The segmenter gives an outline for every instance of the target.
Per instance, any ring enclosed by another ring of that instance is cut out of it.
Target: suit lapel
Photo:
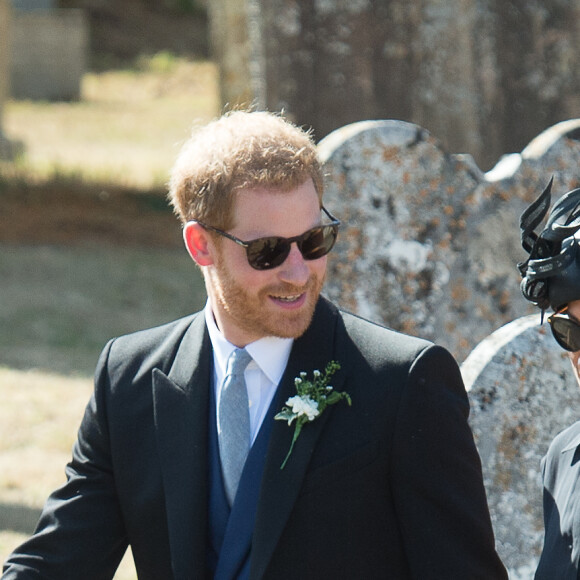
[[[256,523],[252,547],[251,578],[261,578],[264,574],[294,505],[310,460],[320,434],[332,411],[332,407],[328,407],[323,414],[314,421],[304,426],[296,443],[291,456],[284,469],[280,468],[289,449],[294,431],[294,423],[290,428],[285,421],[274,421],[265,464],[256,518]],[[288,398],[296,394],[294,380],[303,371],[310,375],[314,369],[323,370],[328,362],[334,358],[335,331],[339,315],[325,300],[320,299],[312,322],[306,333],[296,340],[285,372],[273,403],[277,412],[281,409]],[[340,387],[339,383],[334,382],[335,389]]]
[[[577,433],[561,451],[558,460],[558,485],[551,491],[553,495],[552,501],[556,504],[554,511],[560,510],[559,541],[564,542],[566,538],[573,537],[570,558],[569,578],[577,578],[577,565],[580,559],[580,524],[575,516],[579,513],[580,503],[580,496],[578,492],[580,487],[579,473],[580,469],[580,433]]]
[[[176,578],[202,578],[205,571],[208,485],[207,476],[207,453],[209,392],[211,365],[211,345],[206,330],[203,314],[199,314],[183,337],[172,366],[167,375],[157,368],[153,372],[153,388],[155,424],[165,497],[173,574]]]

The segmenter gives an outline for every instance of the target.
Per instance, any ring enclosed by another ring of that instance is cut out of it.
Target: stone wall
[[[238,15],[248,6],[254,18],[239,19],[229,34],[216,39],[223,71],[223,104],[254,100],[259,106],[273,110],[285,109],[299,124],[314,127],[318,140],[340,127],[360,120],[397,119],[420,125],[439,138],[447,150],[471,154],[481,168],[489,169],[502,154],[519,151],[538,133],[560,121],[580,116],[580,69],[574,65],[580,56],[580,46],[577,41],[580,23],[580,0],[565,2],[559,0],[499,2],[495,0],[392,0],[388,2],[352,0],[246,0],[242,2],[216,0],[216,4],[233,6]],[[240,98],[236,86],[240,74],[249,75]],[[251,62],[239,67],[240,56],[249,57]]]
[[[12,97],[19,99],[56,100],[76,100],[80,98],[82,76],[85,72],[88,46],[88,29],[84,13],[80,10],[68,9],[67,10],[17,11],[13,12],[11,77]]]

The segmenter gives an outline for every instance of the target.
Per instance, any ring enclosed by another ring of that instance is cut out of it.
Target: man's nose
[[[290,251],[286,259],[281,266],[279,276],[282,281],[288,282],[297,285],[302,285],[306,283],[309,277],[309,269],[296,243],[294,242],[290,246]]]

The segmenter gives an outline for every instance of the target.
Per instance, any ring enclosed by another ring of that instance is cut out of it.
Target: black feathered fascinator
[[[518,264],[518,268],[522,277],[521,290],[525,298],[536,305],[544,311],[550,307],[556,312],[572,300],[580,299],[580,241],[575,235],[580,229],[580,189],[575,189],[562,196],[553,206],[547,219],[544,229],[537,235],[534,231],[540,224],[548,212],[551,196],[553,177],[542,193],[522,214],[520,218],[521,241],[523,249],[530,255],[527,260]]]

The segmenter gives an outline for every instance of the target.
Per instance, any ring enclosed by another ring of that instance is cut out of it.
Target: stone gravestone
[[[448,155],[437,139],[420,126],[398,121],[368,121],[347,126],[331,134],[318,145],[325,166],[326,180],[325,204],[344,222],[336,247],[330,258],[327,293],[342,306],[359,314],[405,332],[438,341],[463,360],[478,342],[504,323],[525,314],[525,301],[519,299],[513,304],[507,301],[503,311],[499,308],[497,294],[518,288],[518,276],[515,265],[522,256],[508,252],[509,267],[499,271],[497,262],[486,266],[486,279],[479,271],[478,265],[469,263],[470,243],[475,233],[475,223],[492,214],[496,201],[494,193],[484,194],[480,190],[486,179],[469,155]],[[505,234],[517,236],[518,209],[507,212],[512,222],[510,232],[493,231],[491,237]],[[475,333],[474,318],[478,319]]]
[[[470,422],[482,461],[485,484],[495,533],[498,552],[509,571],[511,580],[532,580],[543,544],[542,486],[541,480],[540,462],[554,436],[580,418],[580,392],[566,353],[556,344],[546,323],[541,326],[539,313],[520,318],[502,327],[480,343],[460,366],[470,400],[471,410]]]
[[[361,122],[346,126],[332,133],[318,145],[326,176],[325,205],[343,221],[335,251],[330,254],[326,293],[343,307],[399,330],[431,339],[447,347],[461,362],[478,343],[499,327],[534,310],[521,296],[516,264],[527,257],[520,244],[519,216],[554,175],[553,200],[579,184],[578,161],[580,154],[580,120],[571,120],[552,127],[533,140],[522,152],[501,160],[493,171],[483,174],[469,155],[451,154],[444,149],[438,139],[420,126],[400,121],[388,120]]]

